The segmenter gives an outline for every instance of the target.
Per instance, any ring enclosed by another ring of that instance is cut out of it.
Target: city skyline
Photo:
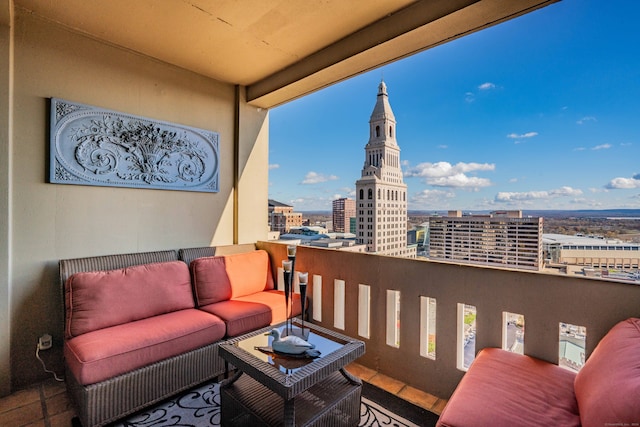
[[[640,128],[635,124],[640,88],[640,61],[635,53],[640,37],[633,26],[640,4],[632,1],[599,2],[594,0],[565,0],[526,15],[385,66],[270,110],[270,158],[269,197],[294,206],[296,211],[331,210],[331,201],[340,197],[355,198],[355,183],[362,169],[362,151],[369,138],[369,118],[375,104],[378,83],[384,79],[397,122],[397,137],[410,210],[591,209],[640,208],[640,169],[637,158],[640,153]]]

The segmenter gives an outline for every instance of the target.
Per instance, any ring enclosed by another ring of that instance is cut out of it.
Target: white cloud
[[[451,199],[455,197],[455,193],[450,191],[426,189],[414,194],[410,199],[410,203],[418,205],[421,207],[437,205],[446,199]]]
[[[507,138],[514,139],[523,139],[530,138],[534,137],[538,135],[538,132],[528,132],[523,134],[511,133],[507,135]]]
[[[640,188],[640,174],[636,174],[630,178],[620,177],[615,178],[610,181],[604,188],[611,189],[629,189]]]
[[[270,170],[277,169],[281,166],[278,164],[269,164],[268,169]]]
[[[595,117],[591,116],[585,116],[577,121],[576,123],[580,125],[584,124],[588,122],[597,122],[597,120]]]
[[[487,187],[492,185],[491,181],[487,178],[469,177],[462,173],[454,175],[450,176],[429,178],[426,180],[427,184],[434,186],[444,187],[467,188],[477,189],[481,187]]]
[[[460,162],[452,166],[449,162],[438,162],[434,163],[426,162],[425,163],[421,163],[405,172],[405,176],[410,177],[424,177],[429,178],[453,176],[461,173],[465,173],[477,171],[495,171],[495,164],[483,163],[477,163],[473,162],[469,163]]]
[[[587,149],[583,147],[577,147],[576,149],[575,147],[573,151],[584,151]]]
[[[569,201],[569,203],[573,205],[578,205],[581,207],[586,207],[594,209],[602,208],[603,207],[603,203],[599,201],[583,198],[576,198]]]
[[[313,171],[311,171],[306,174],[305,179],[300,184],[316,184],[339,179],[334,175],[326,175],[317,173]]]
[[[518,178],[513,178],[509,179],[510,184],[511,183],[515,183],[518,182]]]
[[[466,175],[471,172],[482,171],[495,171],[495,164],[483,163],[466,163],[460,162],[454,165],[447,162],[427,163],[422,163],[404,172],[406,177],[419,177],[424,178],[426,183],[433,186],[444,187],[475,189],[492,185],[490,179],[476,177]]]
[[[559,197],[577,196],[583,194],[582,190],[577,189],[567,186],[560,187],[562,188],[546,191],[547,190],[523,192],[499,192],[495,197],[495,202],[525,202],[533,200],[538,200],[551,199]]]
[[[474,93],[470,92],[466,92],[468,93],[465,93],[465,100],[467,103],[471,103],[475,101],[475,97]]]
[[[481,90],[488,90],[493,89],[496,87],[494,83],[488,82],[486,82],[478,86],[478,89]]]
[[[597,150],[608,149],[612,147],[611,144],[600,144],[602,145],[598,145],[590,149],[594,150]]]
[[[443,144],[440,145],[439,144],[437,148],[442,149],[447,149],[448,147],[447,145]]]

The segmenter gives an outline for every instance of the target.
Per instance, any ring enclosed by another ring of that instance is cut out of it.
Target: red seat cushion
[[[573,387],[575,373],[542,360],[509,352],[495,348],[486,348],[480,352],[459,384],[441,415],[437,425],[443,427],[484,427],[488,426],[499,427],[580,426],[580,418]]]
[[[227,326],[227,337],[233,337],[273,324],[282,322],[286,319],[285,312],[285,301],[283,292],[279,291],[264,291],[242,297],[203,306],[200,309],[208,312],[214,314],[224,320]],[[299,294],[295,294],[293,306],[293,315],[299,315],[301,311],[300,298]]]
[[[271,323],[272,316],[270,307],[264,304],[232,300],[228,300],[204,306],[199,308],[202,310],[220,317],[226,323],[226,336],[233,337],[267,326]]]
[[[93,384],[142,367],[213,343],[223,338],[225,334],[225,324],[220,318],[197,309],[185,309],[91,332],[66,340],[64,347],[64,354],[68,367],[78,382],[84,385]]]
[[[93,331],[183,309],[195,308],[189,271],[185,263],[177,261],[134,266],[115,270],[74,273],[65,283],[66,322],[65,327],[65,337],[69,338]]]
[[[286,303],[283,291],[272,290],[268,291],[260,292],[242,297],[235,298],[234,301],[240,301],[264,304],[270,307],[272,315],[270,324],[274,324],[283,322],[287,319],[286,312]],[[290,309],[292,312],[292,316],[297,316],[301,314],[301,309],[300,294],[293,293],[289,303]]]
[[[602,426],[627,426],[640,425],[640,318],[631,318],[617,324],[606,334],[598,344],[575,379],[575,391],[583,427]]]
[[[205,306],[210,304],[228,300],[231,298],[231,285],[226,271],[225,256],[218,256],[216,257],[209,257],[199,258],[192,261],[190,267],[193,280],[195,297],[197,306]]]

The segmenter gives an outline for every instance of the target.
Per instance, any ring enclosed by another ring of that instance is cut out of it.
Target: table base
[[[242,375],[236,380],[221,387],[221,420],[223,426],[320,426],[324,427],[341,426],[357,426],[359,422],[362,384],[349,381],[340,372],[336,372],[287,402],[281,397],[247,375]]]

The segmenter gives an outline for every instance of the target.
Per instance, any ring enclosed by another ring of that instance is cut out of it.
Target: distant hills
[[[628,218],[633,217],[640,218],[640,209],[607,209],[603,210],[523,210],[523,216],[527,216],[553,218],[604,218],[612,217],[619,218]],[[408,210],[408,216],[428,216],[436,214],[443,215],[447,215],[447,211],[419,210]],[[305,215],[331,215],[332,211],[300,211]],[[492,211],[468,211],[464,210],[464,214],[488,214]]]
[[[605,210],[527,210],[523,210],[523,216],[540,216],[549,218],[552,217],[565,218],[569,217],[596,218],[607,218],[611,217],[620,218],[624,218],[635,217],[640,218],[640,209],[607,209]]]

